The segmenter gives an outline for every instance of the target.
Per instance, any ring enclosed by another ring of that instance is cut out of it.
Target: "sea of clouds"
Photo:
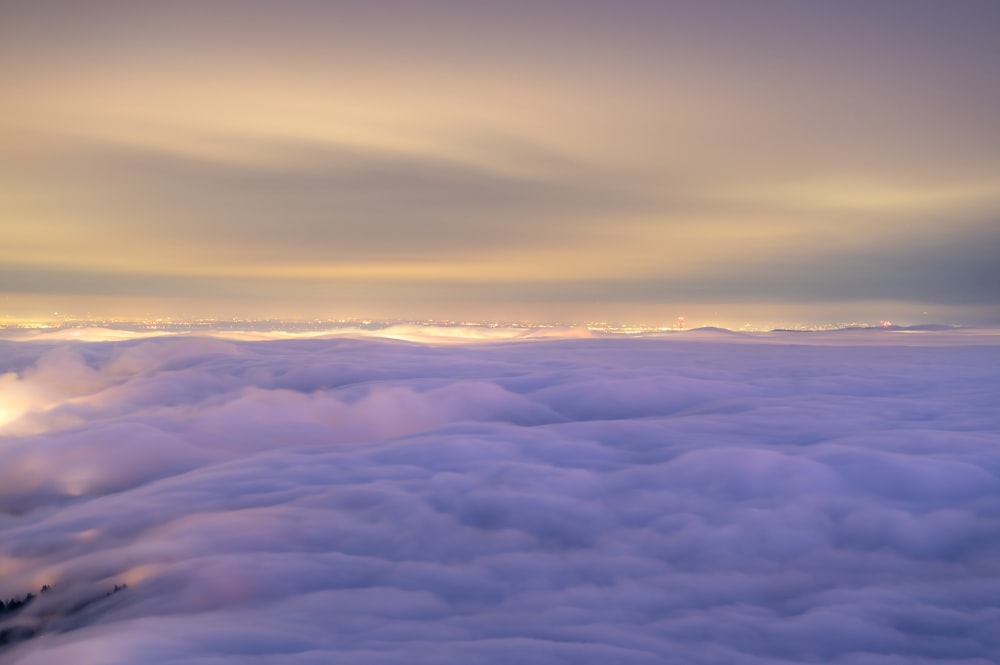
[[[759,340],[716,335],[649,339],[564,339],[434,345],[387,339],[328,338],[257,341],[182,336],[90,342],[43,337],[0,341],[0,598],[38,597],[15,611],[0,613],[0,663],[21,665],[338,663],[587,664],[997,663],[1000,649],[1000,344],[938,335],[882,335],[843,332],[840,337],[772,336]]]

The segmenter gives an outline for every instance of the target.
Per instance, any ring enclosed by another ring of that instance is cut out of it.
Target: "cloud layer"
[[[1000,657],[1000,420],[995,407],[1000,347],[922,344],[805,346],[777,341],[732,343],[719,336],[698,341],[585,339],[434,347],[394,340],[326,339],[248,342],[221,339],[167,338],[94,343],[0,342],[0,598],[54,587],[14,615],[0,615],[0,628],[30,627],[37,635],[2,648],[1,663],[594,663],[991,663]],[[102,596],[125,582],[127,591]]]

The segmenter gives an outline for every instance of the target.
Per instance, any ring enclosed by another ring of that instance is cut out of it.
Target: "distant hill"
[[[802,333],[825,332],[868,331],[878,331],[882,330],[895,331],[945,331],[962,329],[962,326],[943,324],[918,324],[909,326],[892,325],[886,326],[848,326],[841,328],[819,330],[809,329],[785,329],[777,328],[770,331],[776,333]]]
[[[745,334],[743,332],[720,327],[710,326],[702,326],[704,327],[693,328],[680,331],[682,334],[701,333],[706,333],[730,335],[735,335],[740,336]]]

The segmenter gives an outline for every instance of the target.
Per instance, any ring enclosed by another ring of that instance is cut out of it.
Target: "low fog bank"
[[[5,601],[52,588],[0,618],[0,664],[212,663],[737,663],[993,663],[1000,653],[1000,345],[960,345],[952,332],[926,332],[922,344],[800,344],[797,338],[757,345],[706,332],[703,339],[574,339],[467,345],[431,345],[386,339],[302,339],[255,341],[182,336],[97,342],[0,341],[0,593]]]
[[[130,327],[111,327],[95,325],[68,325],[53,327],[0,327],[0,341],[41,342],[49,343],[123,341],[169,336],[226,339],[237,341],[284,341],[296,339],[389,339],[437,345],[465,345],[563,339],[661,339],[689,342],[694,341],[794,345],[845,346],[921,346],[1000,345],[1000,328],[929,325],[876,327],[862,326],[831,329],[778,329],[767,331],[733,330],[715,327],[704,327],[685,329],[567,326],[468,324],[437,325],[422,323],[373,323],[366,325],[347,323],[326,328],[322,323],[264,322],[186,324],[178,323],[160,325],[136,324]]]

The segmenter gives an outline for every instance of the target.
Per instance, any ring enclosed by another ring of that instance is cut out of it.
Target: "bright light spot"
[[[21,418],[30,411],[48,410],[51,406],[46,398],[31,386],[20,380],[16,374],[12,373],[0,375],[0,432],[13,429]]]
[[[12,373],[0,375],[0,430],[9,423],[14,421],[20,417],[24,411],[22,396],[17,375]]]

